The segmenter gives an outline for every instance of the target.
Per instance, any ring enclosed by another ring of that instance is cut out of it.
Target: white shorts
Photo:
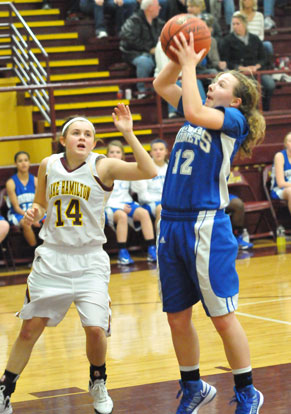
[[[109,257],[101,246],[77,248],[55,246],[44,243],[35,250],[35,256],[32,269],[27,281],[27,289],[25,301],[22,310],[17,314],[20,318],[26,320],[36,317],[49,318],[47,326],[56,326],[63,319],[71,304],[75,304],[83,326],[95,326],[102,327],[108,336],[110,333],[110,319],[111,315],[110,304],[110,298],[108,292],[108,286],[110,278],[110,264]]]

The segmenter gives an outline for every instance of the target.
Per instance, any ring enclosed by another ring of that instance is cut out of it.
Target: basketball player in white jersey
[[[90,121],[82,117],[75,117],[64,124],[60,141],[64,148],[64,152],[45,158],[40,164],[38,176],[38,186],[32,207],[25,212],[25,222],[30,225],[38,221],[47,211],[47,218],[40,234],[43,244],[36,249],[32,270],[28,278],[25,302],[18,315],[23,321],[20,333],[13,347],[4,373],[0,381],[0,414],[11,414],[13,410],[10,401],[10,396],[15,389],[16,381],[28,362],[33,347],[46,326],[55,326],[63,319],[71,304],[75,304],[85,331],[87,356],[90,364],[90,373],[89,390],[94,400],[94,409],[96,414],[110,414],[113,409],[113,403],[106,389],[106,374],[105,361],[107,341],[106,337],[110,331],[110,314],[108,288],[110,276],[110,265],[109,258],[102,246],[106,241],[104,233],[104,207],[113,187],[114,180],[139,180],[156,176],[156,169],[152,160],[133,133],[132,117],[128,106],[119,103],[112,114],[116,128],[123,133],[124,137],[133,150],[136,162],[127,162],[116,159],[110,159],[91,151],[95,148],[95,129]]]

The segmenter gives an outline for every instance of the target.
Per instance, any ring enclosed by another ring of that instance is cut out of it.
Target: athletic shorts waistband
[[[94,245],[76,246],[65,246],[67,245],[60,246],[59,244],[55,244],[44,242],[41,246],[63,253],[68,254],[70,253],[75,254],[83,254],[93,252],[98,252],[99,250],[103,250],[102,244],[98,245]]]
[[[195,220],[199,217],[204,217],[202,218],[209,217],[222,217],[226,214],[224,209],[218,210],[205,210],[183,211],[171,211],[163,209],[162,208],[161,217],[162,219],[170,221],[191,221]]]

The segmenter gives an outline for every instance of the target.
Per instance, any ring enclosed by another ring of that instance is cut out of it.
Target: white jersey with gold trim
[[[98,177],[96,166],[96,161],[100,158],[105,156],[91,152],[85,162],[76,169],[71,171],[66,168],[64,153],[60,154],[54,154],[49,157],[46,173],[47,185],[46,195],[48,203],[47,217],[43,226],[40,232],[40,237],[47,243],[55,245],[71,246],[78,247],[79,245],[88,246],[96,245],[100,246],[106,242],[104,231],[105,220],[104,209],[112,189],[104,187]]]

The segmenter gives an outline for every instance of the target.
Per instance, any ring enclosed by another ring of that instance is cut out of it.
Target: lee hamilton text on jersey
[[[55,196],[62,195],[70,195],[80,197],[86,200],[89,198],[91,189],[90,187],[86,185],[76,181],[65,180],[63,181],[58,181],[51,184],[49,190],[49,199],[50,199]]]

